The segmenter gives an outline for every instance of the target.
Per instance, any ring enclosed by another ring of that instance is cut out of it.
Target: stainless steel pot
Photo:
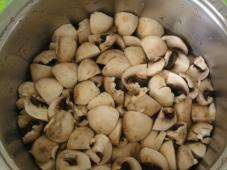
[[[214,85],[217,90],[217,117],[214,138],[209,148],[206,156],[198,168],[201,169],[218,169],[222,162],[227,162],[224,157],[220,157],[227,145],[227,47],[227,27],[226,20],[205,0],[103,0],[69,0],[65,1],[61,0],[15,0],[13,5],[14,7],[8,9],[9,11],[4,15],[0,17],[0,101],[0,155],[4,160],[8,168],[26,170],[37,169],[35,165],[21,141],[18,132],[16,120],[16,112],[15,103],[17,96],[17,88],[20,83],[27,78],[28,67],[31,60],[38,52],[47,47],[51,34],[55,28],[64,23],[80,21],[94,11],[102,11],[112,15],[117,11],[129,11],[141,16],[148,16],[156,19],[162,23],[168,31],[181,36],[191,45],[192,51],[195,55],[202,55],[206,58],[211,70],[211,75]],[[12,18],[6,15],[14,15]],[[6,17],[3,21],[3,16]]]

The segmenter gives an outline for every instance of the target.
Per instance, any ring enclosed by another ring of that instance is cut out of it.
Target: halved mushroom
[[[119,145],[121,136],[122,134],[122,119],[119,119],[116,125],[112,131],[109,135],[109,138],[112,144],[115,145]]]
[[[97,165],[91,168],[91,170],[111,170],[111,165],[109,164],[105,164],[103,165]]]
[[[87,42],[85,42],[79,46],[76,53],[76,61],[79,62],[84,59],[88,58],[92,58],[98,55],[100,52],[99,48],[94,44]]]
[[[153,130],[155,130],[164,131],[169,129],[176,124],[177,120],[177,118],[176,113],[174,109],[170,107],[164,107],[166,108],[162,108],[162,109],[159,113],[155,121],[153,126]]]
[[[92,77],[93,77],[98,74],[102,72],[101,71],[98,66],[95,62],[96,61],[94,61],[90,59],[84,59],[84,61],[83,59],[79,65],[78,70],[78,81],[82,81],[87,80]]]
[[[88,104],[91,100],[100,94],[100,91],[98,87],[96,87],[96,86],[92,81],[88,80],[81,82],[75,86],[74,91],[74,99],[75,103],[80,105],[84,105]]]
[[[123,130],[124,134],[126,137],[130,142],[134,142],[142,140],[148,135],[152,127],[153,122],[151,118],[148,116],[142,113],[133,111],[129,111],[125,113],[123,119]]]
[[[164,29],[162,25],[157,21],[153,19],[146,17],[142,17],[138,19],[140,20],[139,21],[137,31],[137,35],[141,38],[143,38],[151,35],[161,37],[164,33]]]
[[[146,63],[146,56],[142,48],[140,47],[130,46],[132,47],[127,47],[124,51],[125,56],[127,57],[129,61],[132,66],[135,65],[142,64]]]
[[[63,88],[55,79],[51,78],[43,78],[39,80],[35,83],[35,85],[36,89],[41,97],[48,103],[49,103],[56,98],[62,93],[63,89]]]
[[[150,62],[156,61],[160,58],[164,56],[167,50],[167,46],[166,44],[160,37],[156,36],[148,36],[146,37],[141,40],[141,44]]]
[[[73,116],[69,113],[61,110],[61,111],[56,112],[54,116],[53,116],[45,127],[44,130],[45,135],[50,139],[55,142],[59,143],[63,143],[63,142],[67,141],[71,134],[73,130],[75,121],[74,120]]]
[[[178,49],[180,50],[186,54],[188,54],[188,48],[187,46],[181,38],[177,36],[166,35],[162,37],[162,40],[164,40],[169,48],[173,48]]]
[[[43,163],[47,162],[52,159],[54,160],[59,146],[58,145],[58,144],[50,140],[46,137],[45,136],[41,136],[36,140],[35,141],[32,146],[31,153],[36,160],[37,161],[41,163]]]
[[[73,63],[61,63],[59,64],[58,64],[53,67],[52,68],[52,73],[53,73],[55,77],[62,86],[66,88],[73,88],[77,82],[77,65]]]
[[[131,157],[124,157],[116,159],[112,166],[112,170],[119,170],[123,169],[132,170],[142,170],[142,169],[139,163],[135,158]]]
[[[43,78],[52,77],[53,75],[51,71],[51,67],[46,65],[40,64],[31,64],[30,67],[31,76],[33,81],[35,81],[39,80]]]
[[[26,81],[21,84],[20,85],[18,88],[18,92],[20,97],[23,97],[35,95],[37,94],[34,83],[29,81]]]
[[[156,168],[158,169],[167,170],[169,169],[168,164],[168,162],[166,158],[159,152],[149,148],[144,147],[140,152],[139,157],[141,164],[142,169],[154,169],[152,168],[156,169]]]
[[[166,136],[166,132],[162,131],[158,132],[158,131],[151,130],[150,132],[145,139],[142,140],[141,143],[143,147],[147,147],[158,151],[162,145]]]
[[[88,41],[88,37],[91,33],[90,28],[90,20],[87,18],[83,19],[83,20],[79,22],[78,26],[79,26],[77,31],[79,44],[83,43],[87,41]]]
[[[118,118],[119,118],[119,114],[117,110],[114,108],[110,106],[104,105],[100,106],[98,106],[93,109],[90,110],[87,114],[87,116],[89,124],[93,130],[97,133],[102,133],[107,135],[111,133],[111,132],[117,124]]]
[[[192,153],[196,158],[200,159],[204,157],[206,153],[207,147],[205,144],[198,142],[194,143],[190,143],[189,146],[190,150],[191,148]]]
[[[44,51],[37,55],[33,61],[33,63],[48,65],[52,65],[51,64],[56,58],[56,52],[53,50],[47,50],[45,51]]]
[[[135,46],[141,46],[141,43],[140,39],[135,36],[123,36],[123,39],[126,47]]]
[[[98,34],[107,32],[112,26],[113,24],[113,18],[101,12],[95,12],[90,15],[90,25],[91,33],[94,34]]]
[[[96,86],[100,88],[103,86],[104,77],[102,75],[99,75],[95,76],[89,79],[90,80],[95,83]]]
[[[55,30],[52,37],[52,41],[56,42],[60,39],[58,38],[64,37],[68,37],[74,40],[77,40],[77,32],[75,28],[74,28],[72,24],[66,24],[62,25]]]
[[[89,170],[91,167],[91,163],[89,157],[84,153],[79,151],[71,150],[65,150],[61,152],[60,152],[57,158],[56,163],[56,170],[70,170],[74,169],[83,170]]]
[[[86,152],[90,159],[98,165],[102,165],[106,163],[111,159],[112,149],[112,145],[108,137],[103,134],[97,134],[93,139],[93,141],[91,143],[91,149],[87,150]]]
[[[135,31],[137,27],[138,23],[138,17],[130,13],[126,12],[118,12],[117,14],[116,12],[115,19],[115,25],[119,34],[124,35],[132,35]]]
[[[106,51],[105,51],[99,55],[99,56],[96,61],[96,63],[105,65],[111,60],[116,57],[123,57],[124,55],[123,51],[116,49],[111,49]]]
[[[94,133],[90,128],[86,127],[79,127],[75,129],[71,134],[68,140],[67,144],[67,148],[70,149],[76,149],[81,150],[90,149],[90,143],[94,135]]]

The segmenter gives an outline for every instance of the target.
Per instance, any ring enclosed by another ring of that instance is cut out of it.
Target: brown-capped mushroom
[[[18,92],[20,97],[23,97],[35,95],[37,94],[37,92],[35,88],[35,84],[34,83],[29,81],[26,81],[21,84],[20,85],[18,88]]]
[[[56,42],[60,39],[58,38],[64,37],[68,37],[74,40],[77,40],[77,32],[75,28],[74,28],[72,24],[66,24],[62,25],[55,30],[52,37],[52,41]]]
[[[135,46],[139,46],[140,47],[141,46],[141,42],[140,39],[135,36],[123,36],[123,39],[126,47]]]
[[[135,65],[142,64],[146,63],[146,56],[142,48],[141,47],[131,46],[132,47],[127,47],[124,51],[125,56],[127,57],[131,65]]]
[[[119,158],[115,160],[112,166],[112,170],[119,170],[123,169],[132,170],[142,170],[142,169],[139,163],[135,158],[131,157],[121,157],[123,158]]]
[[[79,26],[77,31],[79,44],[81,44],[87,41],[88,41],[88,37],[91,33],[90,28],[90,20],[87,18],[83,19],[83,20],[79,22],[78,26]]]
[[[124,52],[120,50],[116,49],[109,49],[111,50],[107,50],[101,53],[98,57],[96,61],[96,63],[105,65],[111,60],[116,57],[122,57],[124,56]]]
[[[31,63],[30,68],[31,76],[33,81],[35,81],[39,80],[43,78],[52,77],[53,75],[51,71],[51,67],[46,65],[40,64],[34,64],[36,63],[32,64]]]
[[[112,131],[109,135],[109,138],[112,144],[115,145],[119,145],[121,136],[122,134],[122,119],[119,119],[116,125]]]

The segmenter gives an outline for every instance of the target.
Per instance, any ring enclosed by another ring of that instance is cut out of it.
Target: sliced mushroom
[[[192,153],[196,158],[200,159],[204,157],[206,153],[207,147],[205,144],[198,142],[194,143],[190,143],[189,146],[190,150],[191,148]]]
[[[102,75],[98,75],[96,76],[95,76],[89,79],[90,80],[95,83],[96,86],[100,88],[103,86],[103,82],[104,78]]]
[[[37,94],[34,83],[29,81],[25,81],[27,82],[24,82],[21,84],[20,85],[18,88],[18,92],[20,97],[23,97],[35,95]]]
[[[100,43],[99,47],[102,52],[109,49],[115,45],[116,47],[117,48],[124,49],[125,47],[124,41],[123,41],[122,37],[117,34],[115,34],[109,33],[111,34],[106,34],[106,36],[104,42],[100,42]]]
[[[119,119],[116,125],[112,131],[109,135],[109,138],[112,144],[115,145],[119,145],[121,136],[122,134],[122,119]]]
[[[53,75],[51,71],[51,67],[46,65],[40,64],[31,64],[30,67],[31,76],[33,81],[35,81],[39,80],[43,78],[52,77]]]
[[[140,18],[139,19],[138,27],[137,30],[137,35],[141,38],[142,38],[152,35],[152,36],[156,36],[161,37],[164,33],[164,29],[162,25],[157,21],[153,19],[146,17],[142,17]]]
[[[159,113],[154,123],[153,130],[160,130],[164,131],[167,130],[176,124],[177,120],[177,118],[176,113],[174,109],[170,107],[165,107],[167,108],[163,108]]]
[[[91,33],[90,28],[90,20],[87,18],[79,22],[79,27],[77,31],[79,44],[81,44],[88,41],[88,37]]]
[[[138,17],[130,13],[126,12],[118,12],[117,14],[116,12],[115,19],[115,25],[119,34],[124,35],[132,35],[135,31],[137,27],[138,23]]]
[[[56,42],[60,39],[58,38],[64,37],[68,37],[74,40],[77,40],[77,32],[75,28],[74,28],[72,24],[66,24],[62,25],[55,30],[52,37],[52,41]]]
[[[135,46],[141,46],[141,44],[140,39],[135,36],[123,36],[123,39],[126,47]]]
[[[96,75],[101,73],[101,71],[98,66],[95,62],[96,61],[94,61],[90,59],[84,59],[84,61],[83,59],[79,65],[78,70],[78,81],[82,81],[87,80],[90,78],[95,76]]]
[[[76,104],[84,105],[88,104],[91,100],[100,94],[100,91],[98,87],[96,87],[96,86],[92,81],[88,80],[81,82],[75,86],[74,91],[74,100]]]
[[[94,34],[98,34],[107,32],[112,26],[113,24],[113,18],[101,12],[93,12],[95,13],[91,14],[90,19],[90,25],[91,33]]]
[[[139,156],[140,162],[141,160],[141,165],[142,169],[154,169],[152,168],[156,169],[156,168],[158,169],[167,170],[169,169],[168,164],[168,162],[166,158],[159,152],[149,148],[144,147],[140,152]]]
[[[91,170],[111,170],[111,165],[109,164],[105,164],[103,165],[97,165],[91,168]]]
[[[165,35],[167,36],[163,36],[162,39],[163,40],[164,40],[169,48],[175,48],[180,50],[186,54],[188,54],[188,50],[187,46],[181,38],[177,36]]]
[[[16,102],[16,106],[18,110],[20,110],[24,109],[24,104],[25,106],[24,102],[25,104],[25,98],[27,97],[23,97],[19,98]]]
[[[86,127],[79,127],[75,129],[71,134],[67,143],[67,148],[70,149],[76,149],[81,150],[90,149],[90,143],[94,135],[94,133],[90,128]]]
[[[76,105],[74,108],[74,116],[76,120],[76,124],[79,126],[86,126],[88,125],[87,114],[88,110],[86,105]]]
[[[105,65],[111,60],[116,57],[123,57],[124,55],[123,51],[116,49],[111,49],[106,51],[105,51],[99,55],[99,56],[96,61],[96,63]]]
[[[102,133],[107,135],[111,133],[111,132],[117,124],[118,118],[119,118],[119,114],[117,110],[114,108],[110,106],[101,105],[103,106],[98,106],[93,109],[90,110],[87,115],[88,120],[89,124],[93,130],[97,133]]]
[[[41,170],[51,170],[56,169],[55,165],[55,161],[53,160],[49,160],[48,162],[44,163],[42,163],[36,162]]]
[[[142,48],[140,47],[130,46],[132,47],[127,47],[124,51],[125,56],[127,57],[131,65],[135,65],[142,64],[146,63],[146,56]]]
[[[112,166],[112,170],[118,170],[122,169],[133,170],[142,170],[142,169],[139,163],[135,158],[131,157],[122,157],[124,158],[119,158],[116,160],[115,161]]]
[[[87,42],[85,42],[79,46],[76,53],[76,61],[79,62],[84,59],[88,58],[92,58],[98,55],[100,52],[99,48],[94,44]]]
[[[61,152],[60,152],[57,158],[56,163],[56,170],[70,170],[74,169],[83,170],[89,170],[91,167],[91,163],[89,157],[84,153],[79,151],[71,150],[65,150]]]
[[[142,140],[148,135],[152,127],[152,123],[153,123],[152,119],[148,116],[142,113],[133,111],[129,111],[125,113],[123,119],[123,130],[124,134],[126,137],[130,142],[134,142]]]
[[[33,61],[33,63],[48,65],[52,65],[51,64],[56,58],[56,52],[53,50],[47,50],[45,51],[44,51],[37,55]]]
[[[147,68],[148,66],[147,71],[147,76],[150,77],[154,76],[154,75],[159,73],[163,70],[165,62],[163,58],[158,59],[157,61],[153,62],[148,62],[147,65],[148,65]]]

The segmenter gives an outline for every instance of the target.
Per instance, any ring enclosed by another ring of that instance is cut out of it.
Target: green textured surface
[[[227,0],[224,0],[224,2],[227,6]]]
[[[6,7],[10,4],[12,0],[0,0],[0,13],[4,11],[5,8],[6,10]]]

